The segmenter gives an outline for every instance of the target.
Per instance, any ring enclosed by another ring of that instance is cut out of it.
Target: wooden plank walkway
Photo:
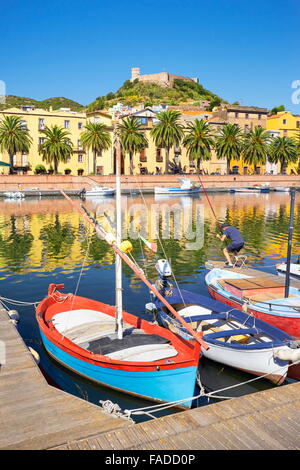
[[[71,441],[61,446],[55,446],[55,450],[173,450],[295,450],[300,448],[300,382],[241,397],[195,409],[182,412],[142,423],[131,425],[127,428],[108,432],[88,439]]]
[[[10,321],[5,309],[0,308],[0,333],[1,349],[5,344],[5,363],[0,366],[0,449],[44,449],[62,444],[69,440],[80,439],[118,428],[126,427],[130,424],[128,420],[108,416],[97,406],[53,387],[47,384],[45,379],[14,325]]]

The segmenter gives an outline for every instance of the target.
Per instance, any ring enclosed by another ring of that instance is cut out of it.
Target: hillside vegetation
[[[173,88],[163,87],[154,83],[144,83],[137,80],[133,82],[127,79],[116,93],[111,92],[104,96],[99,97],[87,107],[88,112],[98,109],[108,108],[119,102],[125,105],[133,106],[142,103],[146,106],[158,104],[178,105],[187,104],[197,106],[201,100],[209,100],[211,104],[211,108],[225,101],[217,95],[206,89],[200,84],[193,82],[188,82],[181,79],[175,79]]]
[[[14,96],[15,95],[7,95],[6,98],[6,103],[0,105],[0,110],[15,107],[19,108],[25,105],[32,105],[36,108],[47,109],[48,111],[51,106],[53,110],[57,110],[60,108],[69,108],[73,111],[84,111],[84,106],[72,100],[68,99],[64,97],[56,97],[50,98],[40,101],[31,98]]]

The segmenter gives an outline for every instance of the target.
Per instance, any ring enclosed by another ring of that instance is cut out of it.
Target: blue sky
[[[300,114],[300,104],[293,104],[291,98],[294,91],[291,87],[293,81],[300,80],[300,4],[299,0],[253,0],[249,2],[238,0],[119,0],[112,1],[100,0],[79,1],[75,0],[37,0],[1,0],[0,12],[1,22],[0,34],[1,44],[0,79],[5,81],[7,94],[43,99],[54,96],[64,96],[85,104],[120,87],[130,76],[130,67],[141,67],[141,73],[150,73],[162,71],[199,78],[201,84],[230,102],[238,100],[241,104],[271,107],[282,104],[292,112]]]

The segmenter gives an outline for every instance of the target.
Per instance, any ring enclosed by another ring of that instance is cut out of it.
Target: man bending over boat
[[[217,233],[217,237],[223,242],[226,238],[230,239],[231,243],[224,248],[223,252],[226,259],[226,264],[225,262],[227,268],[232,268],[233,266],[229,253],[233,253],[236,258],[240,251],[244,246],[244,240],[241,234],[237,228],[228,224],[229,223],[225,223],[220,226],[224,234],[222,236]]]

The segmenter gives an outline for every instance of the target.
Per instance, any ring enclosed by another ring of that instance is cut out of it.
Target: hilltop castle
[[[168,72],[155,73],[153,74],[140,75],[140,68],[131,68],[131,80],[132,82],[137,79],[143,82],[151,82],[156,83],[164,87],[173,87],[174,79],[181,79],[186,81],[198,83],[198,78],[190,78],[178,75],[169,74]]]

